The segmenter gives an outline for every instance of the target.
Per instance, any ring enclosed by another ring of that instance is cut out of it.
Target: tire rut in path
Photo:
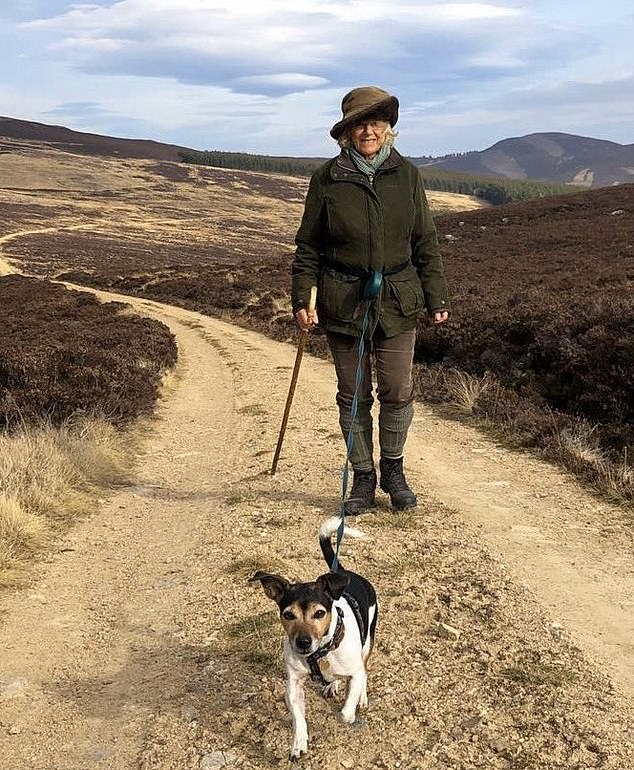
[[[190,579],[191,553],[210,524],[209,515],[235,465],[231,437],[240,430],[233,406],[233,382],[220,358],[201,337],[201,332],[161,316],[177,333],[181,347],[179,370],[180,385],[158,412],[158,427],[147,440],[136,484],[113,495],[96,515],[78,524],[60,545],[61,553],[38,571],[41,577],[30,591],[15,593],[5,605],[4,622],[0,628],[0,677],[16,695],[1,703],[0,718],[6,729],[19,725],[19,731],[0,757],[0,767],[10,770],[25,767],[44,770],[91,767],[102,760],[110,768],[135,768],[148,721],[170,691],[185,689],[178,645],[165,640],[177,639],[185,587]]]
[[[630,698],[634,698],[634,553],[633,522],[624,509],[599,499],[568,474],[526,453],[514,453],[497,446],[469,427],[435,417],[431,411],[421,406],[410,446],[411,461],[421,479],[426,480],[439,498],[478,527],[481,536],[491,550],[502,558],[514,579],[527,586],[560,624],[571,632],[576,641],[600,666],[611,674],[615,686]]]

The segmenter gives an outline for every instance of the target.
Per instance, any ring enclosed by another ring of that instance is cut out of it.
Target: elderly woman
[[[418,169],[393,148],[399,104],[397,98],[377,87],[371,86],[351,90],[342,100],[342,117],[329,132],[342,148],[340,154],[320,167],[311,178],[302,221],[296,236],[296,251],[292,268],[292,305],[297,324],[303,331],[318,323],[325,330],[337,374],[340,425],[349,447],[349,457],[353,470],[353,485],[344,504],[344,514],[352,516],[375,506],[377,479],[373,456],[373,393],[370,356],[362,362],[363,380],[358,392],[356,416],[352,411],[359,354],[359,338],[363,335],[374,357],[379,405],[380,488],[389,494],[393,510],[414,507],[417,501],[404,476],[403,451],[413,415],[412,364],[417,322],[424,309],[436,325],[448,319],[449,301],[436,232]],[[312,285],[318,285],[317,311],[309,315],[307,305]]]

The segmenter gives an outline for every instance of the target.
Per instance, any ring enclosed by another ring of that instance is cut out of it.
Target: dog
[[[367,579],[338,565],[337,570],[320,575],[315,582],[293,583],[278,575],[257,571],[250,582],[260,582],[266,596],[277,603],[280,613],[280,619],[286,635],[284,641],[284,654],[287,676],[285,699],[293,720],[293,736],[290,751],[291,758],[298,758],[308,750],[308,730],[305,716],[304,685],[307,676],[321,685],[323,694],[327,697],[337,694],[339,682],[347,681],[347,692],[341,715],[344,722],[351,724],[355,722],[357,707],[367,708],[367,663],[373,648],[378,616],[378,608],[375,590]],[[332,517],[323,522],[319,531],[319,544],[325,560],[329,567],[333,564],[335,555],[330,539],[340,526],[339,517]],[[344,527],[344,534],[356,538],[365,536],[359,529]]]

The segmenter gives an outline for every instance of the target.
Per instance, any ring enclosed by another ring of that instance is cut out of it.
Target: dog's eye
[[[282,617],[287,620],[291,621],[295,619],[295,617],[294,613],[290,610],[286,610],[282,613]]]
[[[316,619],[320,619],[326,616],[326,611],[322,609],[318,610],[314,613],[314,618]]]

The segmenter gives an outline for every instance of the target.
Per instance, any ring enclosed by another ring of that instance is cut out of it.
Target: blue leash
[[[346,443],[347,450],[346,457],[342,473],[342,500],[340,510],[340,521],[337,534],[335,553],[331,568],[331,572],[336,572],[339,564],[338,556],[345,526],[345,509],[344,505],[349,479],[349,464],[353,446],[353,429],[358,409],[358,399],[359,391],[364,379],[365,335],[367,330],[371,305],[371,301],[379,295],[383,279],[383,273],[374,270],[365,285],[363,298],[366,302],[366,309],[364,314],[358,346],[358,360],[355,379],[355,390],[351,406],[351,420]]]

